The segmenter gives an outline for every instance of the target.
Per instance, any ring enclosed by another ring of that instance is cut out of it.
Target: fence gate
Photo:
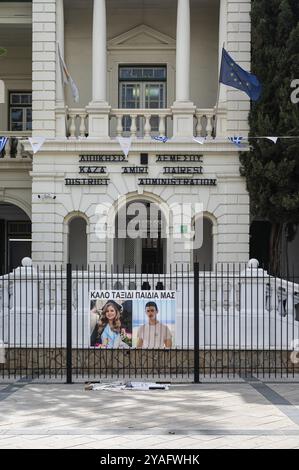
[[[108,380],[141,380],[193,382],[228,379],[236,380],[255,375],[267,378],[298,378],[299,366],[299,285],[294,278],[284,280],[272,276],[252,262],[238,267],[221,266],[214,271],[199,271],[198,263],[191,267],[177,265],[167,268],[149,269],[147,274],[121,270],[114,272],[106,267],[90,267],[86,270],[73,269],[71,265],[54,267],[23,266],[0,278],[0,380],[4,382],[18,380],[73,382]]]

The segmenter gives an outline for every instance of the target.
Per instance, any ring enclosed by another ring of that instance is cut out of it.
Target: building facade
[[[2,87],[2,103],[0,107],[0,134],[9,137],[0,160],[1,262],[4,271],[12,270],[24,255],[30,255],[36,264],[61,264],[69,261],[80,266],[106,264],[144,271],[151,265],[163,272],[172,263],[187,264],[197,261],[203,266],[215,268],[215,264],[248,262],[249,256],[250,208],[245,179],[240,176],[239,149],[226,137],[247,135],[250,103],[247,95],[235,89],[222,86],[218,90],[218,74],[223,43],[239,65],[250,71],[250,0],[34,0],[30,2],[2,2],[0,6],[0,42],[7,51],[0,59]],[[79,91],[79,101],[75,103],[69,86],[63,86],[57,46]],[[129,237],[127,229],[139,209],[141,216],[138,236]],[[33,155],[27,137],[46,139],[39,151]],[[125,157],[119,143],[119,137],[132,139],[129,154]],[[192,231],[199,232],[203,244],[192,245],[189,241]],[[175,207],[181,207],[181,216],[176,216]],[[168,137],[166,143],[153,137]],[[219,110],[215,119],[216,102]]]

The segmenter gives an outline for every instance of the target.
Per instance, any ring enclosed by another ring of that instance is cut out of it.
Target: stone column
[[[105,0],[94,0],[93,19],[92,49],[92,101],[97,102],[106,103],[106,95],[107,65],[106,26],[106,4]]]
[[[110,108],[107,102],[107,47],[106,4],[106,0],[94,0],[93,7],[93,23],[92,46],[92,100],[87,109],[89,116],[89,138],[99,138],[105,139],[109,138],[109,116]]]
[[[177,34],[176,57],[176,102],[190,102],[190,28],[190,0],[178,0],[177,9]]]
[[[58,55],[58,43],[63,58],[64,56],[64,0],[56,0],[56,66],[56,137],[61,138],[66,138],[66,113],[65,102],[64,87],[62,83],[62,77],[61,68]]]
[[[176,100],[173,105],[172,109],[173,113],[174,129],[174,137],[188,137],[193,136],[193,118],[195,111],[195,107],[190,100],[190,15],[190,0],[178,0],[177,7],[177,26],[176,49]]]

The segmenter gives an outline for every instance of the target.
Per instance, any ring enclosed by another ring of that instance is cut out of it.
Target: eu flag
[[[238,89],[245,92],[253,101],[259,100],[261,94],[262,88],[261,84],[258,79],[255,75],[248,72],[241,68],[232,58],[224,48],[222,50],[222,57],[219,81],[224,84]]]

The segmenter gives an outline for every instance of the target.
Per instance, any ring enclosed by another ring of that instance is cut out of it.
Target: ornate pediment
[[[176,42],[173,38],[158,31],[148,26],[144,25],[140,25],[108,41],[108,50],[142,50],[146,49],[148,50],[152,49],[155,50],[159,49],[163,50],[175,50],[176,46]]]

